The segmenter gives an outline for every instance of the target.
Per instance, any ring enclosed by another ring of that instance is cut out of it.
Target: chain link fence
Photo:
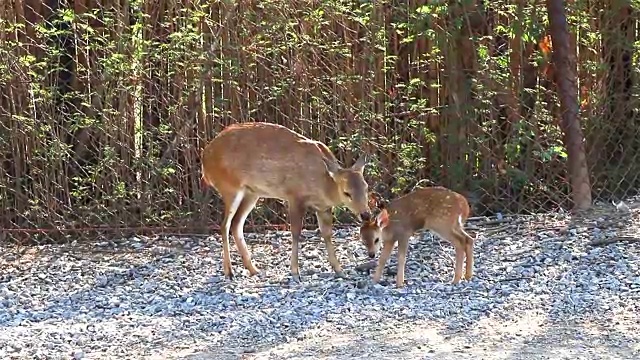
[[[543,1],[468,1],[454,6],[442,1],[323,1],[67,0],[0,2],[0,223],[3,236],[18,239],[153,231],[201,233],[213,231],[221,221],[223,205],[214,190],[200,186],[200,150],[228,123],[260,121],[277,122],[327,144],[344,164],[352,164],[362,151],[373,156],[364,173],[370,185],[388,198],[404,194],[425,180],[457,190],[469,198],[475,214],[542,212],[572,207],[556,82],[547,14]],[[584,134],[593,198],[607,201],[634,195],[639,184],[638,87],[637,22],[632,5],[577,0],[567,3],[572,51],[576,54],[581,128]],[[247,227],[287,225],[285,206],[274,199],[260,202],[247,221]],[[354,219],[345,211],[337,211],[337,223],[350,223]]]

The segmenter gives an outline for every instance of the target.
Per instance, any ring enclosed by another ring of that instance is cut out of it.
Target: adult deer
[[[336,158],[325,144],[308,138],[280,125],[261,122],[250,122],[228,126],[206,145],[202,152],[202,171],[203,181],[217,190],[224,203],[224,219],[221,227],[223,270],[226,277],[233,278],[229,246],[229,234],[230,228],[244,265],[252,276],[260,272],[253,264],[244,239],[243,228],[246,219],[259,198],[276,198],[287,202],[292,236],[292,251],[290,261],[291,275],[294,280],[299,282],[298,251],[304,216],[308,208],[315,211],[320,231],[326,245],[329,261],[337,276],[343,276],[342,267],[336,256],[332,240],[333,206],[344,205],[361,220],[369,220],[371,216],[368,200],[368,186],[362,174],[366,163],[366,156],[362,155],[351,168],[341,168]]]

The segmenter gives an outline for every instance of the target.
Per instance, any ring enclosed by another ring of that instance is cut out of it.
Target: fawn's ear
[[[368,195],[369,200],[368,202],[369,208],[373,210],[378,208],[379,200],[379,196],[376,192],[372,191],[370,191]]]
[[[386,202],[386,201],[378,192],[374,191],[370,191],[368,195],[369,197],[369,205],[370,209],[377,209],[381,210],[385,208]]]
[[[388,225],[389,221],[388,213],[386,209],[384,209],[377,215],[376,220],[377,224],[380,228],[384,228],[385,227]]]

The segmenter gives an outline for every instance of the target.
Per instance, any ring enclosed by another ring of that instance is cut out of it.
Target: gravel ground
[[[412,238],[408,258],[405,289],[394,288],[395,250],[391,258],[385,285],[371,285],[368,274],[354,269],[367,258],[353,228],[334,230],[337,252],[349,278],[337,280],[330,269],[323,244],[316,231],[306,231],[299,255],[303,284],[288,282],[290,243],[287,231],[246,235],[257,266],[264,271],[263,277],[247,277],[234,246],[232,252],[237,278],[232,281],[223,279],[220,257],[220,243],[217,238],[180,237],[134,238],[88,245],[76,244],[21,247],[4,245],[0,251],[0,359],[387,359],[631,359],[640,357],[640,243],[634,241],[640,212],[620,213],[609,204],[575,219],[565,214],[468,221],[467,229],[477,237],[475,279],[450,286],[453,271],[453,247],[425,232]],[[591,243],[611,239],[620,240],[610,244]]]

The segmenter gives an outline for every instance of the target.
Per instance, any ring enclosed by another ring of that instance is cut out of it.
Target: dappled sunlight
[[[545,327],[546,315],[537,310],[518,312],[516,320],[507,321],[491,317],[480,319],[477,323],[473,325],[471,329],[466,331],[470,338],[499,337],[522,337],[538,335],[544,331]]]
[[[404,359],[423,359],[427,356],[436,359],[457,359],[461,354],[482,357],[492,353],[491,359],[520,359],[526,356],[550,356],[557,358],[581,356],[585,353],[596,353],[606,359],[618,358],[632,351],[638,351],[638,324],[631,321],[630,314],[626,314],[617,322],[607,327],[587,321],[574,324],[548,323],[545,314],[538,311],[525,311],[513,320],[490,318],[481,319],[466,330],[455,332],[450,331],[441,322],[431,321],[388,321],[371,325],[361,324],[357,330],[341,331],[329,323],[324,323],[304,333],[303,340],[292,341],[245,355],[246,359],[268,359],[274,356],[280,359],[334,359],[351,358],[374,359],[400,356]],[[611,346],[612,338],[618,338],[621,347]]]

